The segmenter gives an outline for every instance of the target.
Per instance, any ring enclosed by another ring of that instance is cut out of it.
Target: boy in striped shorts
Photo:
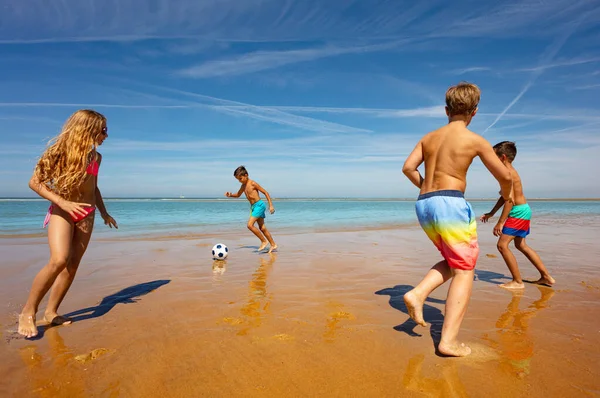
[[[504,141],[494,145],[494,150],[499,158],[510,171],[513,181],[513,195],[514,203],[505,202],[501,196],[493,209],[481,217],[481,221],[485,223],[504,205],[503,211],[493,231],[494,235],[499,237],[497,245],[498,249],[505,261],[513,277],[512,281],[499,286],[509,289],[521,289],[525,287],[515,257],[509,248],[509,244],[514,240],[516,248],[525,255],[541,274],[540,280],[526,282],[549,286],[553,285],[555,281],[549,274],[538,254],[526,244],[526,237],[530,232],[531,210],[524,195],[521,179],[519,175],[512,165],[517,153],[516,145],[512,142]]]

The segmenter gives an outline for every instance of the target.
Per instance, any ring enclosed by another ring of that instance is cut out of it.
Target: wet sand
[[[417,327],[408,317],[401,297],[440,257],[419,228],[276,235],[281,252],[273,255],[256,253],[256,240],[240,227],[240,235],[218,237],[231,248],[227,262],[213,262],[209,255],[215,239],[164,239],[115,241],[92,241],[74,284],[60,310],[75,319],[74,325],[41,329],[41,338],[29,342],[16,336],[16,318],[35,274],[47,259],[47,247],[42,239],[0,240],[0,318],[2,337],[0,344],[0,396],[39,397],[339,396],[382,397],[492,397],[599,396],[600,381],[597,363],[600,356],[600,274],[597,224],[565,225],[558,231],[542,221],[528,241],[538,252],[558,282],[554,289],[529,285],[520,294],[497,288],[510,275],[496,249],[490,226],[479,226],[481,254],[472,298],[460,337],[474,349],[468,358],[442,358],[435,354],[435,344],[439,339],[447,285],[437,290],[426,304],[425,319],[432,327]],[[520,253],[516,254],[524,277],[537,277],[535,270]]]

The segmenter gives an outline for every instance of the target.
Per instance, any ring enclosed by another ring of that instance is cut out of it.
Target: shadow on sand
[[[511,278],[499,273],[491,271],[481,270],[475,269],[475,275],[474,280],[476,281],[480,280],[492,284],[499,285],[511,280]]]
[[[258,250],[259,246],[257,245],[245,245],[238,247],[241,249],[251,249]]]
[[[445,304],[445,300],[431,298],[427,298],[423,308],[423,315],[426,322],[430,324],[430,335],[434,344],[436,351],[439,344],[444,317],[440,309],[426,303]],[[407,285],[397,285],[397,286],[380,290],[374,293],[380,295],[390,295],[389,303],[391,307],[400,311],[408,316],[408,310],[403,300],[404,294],[413,289],[413,286]],[[413,329],[418,325],[409,317],[405,322],[394,327],[395,330],[405,333],[413,337],[418,337],[423,336]]]
[[[147,282],[135,285],[125,288],[120,291],[108,296],[104,297],[98,305],[86,308],[65,314],[64,316],[72,319],[73,323],[103,316],[111,310],[118,304],[128,304],[137,302],[141,296],[146,295],[164,285],[170,283],[170,280],[154,280],[156,281]],[[38,334],[34,340],[41,339],[45,331],[56,326],[50,325],[43,325],[38,328]]]

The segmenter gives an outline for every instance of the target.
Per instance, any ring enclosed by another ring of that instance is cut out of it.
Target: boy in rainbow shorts
[[[510,172],[496,155],[490,143],[467,128],[477,111],[480,98],[480,90],[475,84],[461,83],[448,89],[446,93],[446,113],[448,117],[448,124],[425,135],[419,142],[405,161],[403,172],[413,184],[421,190],[416,205],[416,211],[419,222],[427,235],[441,253],[443,260],[434,265],[418,285],[404,295],[404,300],[411,318],[419,325],[427,326],[423,317],[423,305],[428,296],[446,281],[451,280],[446,301],[445,315],[440,342],[437,348],[440,354],[448,356],[465,356],[470,354],[471,349],[456,339],[469,302],[474,278],[474,270],[479,252],[476,227],[476,218],[470,205],[464,198],[467,173],[474,158],[479,157],[490,172],[499,182],[503,198],[508,202],[512,201],[511,193],[512,183]],[[425,163],[425,178],[421,176],[418,167]]]
[[[540,279],[526,282],[542,285],[551,286],[556,282],[549,274],[538,254],[526,244],[526,238],[530,233],[531,209],[524,195],[522,183],[519,175],[512,165],[517,153],[516,145],[512,142],[504,141],[494,145],[494,150],[498,157],[511,172],[513,183],[513,191],[514,203],[506,203],[501,196],[491,211],[482,216],[481,221],[485,223],[504,205],[503,211],[493,231],[494,235],[499,237],[497,246],[514,279],[510,282],[499,286],[509,289],[523,289],[524,285],[521,277],[516,258],[509,249],[509,244],[514,240],[516,248],[524,254],[540,273]]]

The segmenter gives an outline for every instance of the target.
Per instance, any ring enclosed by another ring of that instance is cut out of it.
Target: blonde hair
[[[40,183],[45,185],[56,194],[67,197],[75,192],[85,180],[87,166],[96,157],[96,146],[106,124],[106,118],[101,114],[92,110],[78,110],[69,117],[65,123],[60,134],[52,139],[38,161],[34,172]]]
[[[449,88],[446,93],[446,104],[450,116],[461,115],[468,115],[474,112],[479,104],[481,92],[478,86],[474,84],[466,82],[460,82],[460,83]]]

